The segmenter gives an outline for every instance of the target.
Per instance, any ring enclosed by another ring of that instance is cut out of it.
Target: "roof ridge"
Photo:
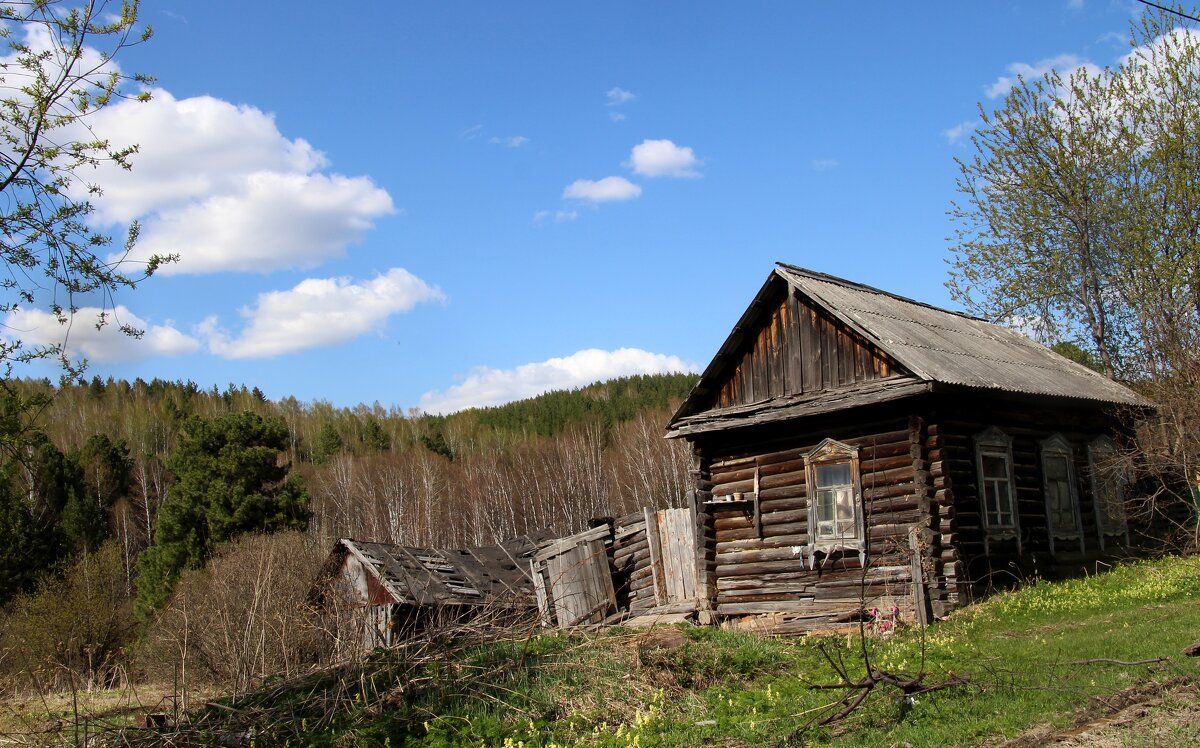
[[[988,320],[962,312],[950,310],[881,289],[828,274],[812,270],[780,261],[776,261],[776,266],[812,279],[831,283],[845,287],[889,297],[907,303],[971,320],[983,322],[989,322]]]

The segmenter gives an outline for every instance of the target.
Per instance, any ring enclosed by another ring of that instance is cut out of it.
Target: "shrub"
[[[46,688],[78,688],[111,687],[120,679],[125,663],[125,648],[132,639],[135,627],[121,547],[110,541],[94,552],[80,555],[60,577],[49,577],[34,593],[19,595],[12,603],[0,629],[5,655],[2,669],[19,683]]]

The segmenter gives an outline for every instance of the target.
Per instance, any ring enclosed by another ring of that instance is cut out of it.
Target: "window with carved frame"
[[[1020,553],[1020,532],[1016,501],[1012,453],[1012,438],[993,425],[974,437],[978,486],[984,530],[985,553],[992,539],[1016,539]]]
[[[810,545],[816,547],[846,547],[861,548],[865,537],[860,479],[858,448],[830,439],[826,439],[805,456],[807,486],[809,499],[808,521]]]
[[[1128,542],[1128,530],[1125,503],[1125,495],[1128,482],[1120,465],[1115,443],[1107,435],[1093,439],[1088,446],[1088,468],[1100,546],[1103,551],[1106,538],[1116,536]]]
[[[1074,467],[1074,454],[1071,444],[1059,433],[1041,443],[1041,461],[1050,551],[1055,552],[1055,540],[1078,540],[1080,552],[1084,550],[1077,484]]]

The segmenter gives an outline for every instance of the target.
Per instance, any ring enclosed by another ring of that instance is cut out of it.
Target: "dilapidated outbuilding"
[[[548,534],[521,536],[494,546],[458,549],[429,549],[343,538],[338,541],[327,560],[320,587],[327,611],[339,616],[339,646],[346,654],[391,645],[429,624],[441,625],[454,622],[483,621],[499,625],[536,618],[537,608],[530,565],[540,543],[549,539]]]
[[[1074,574],[1104,557],[1118,554],[1131,542],[1125,502],[1128,484],[1112,458],[1130,435],[1130,416],[1153,406],[1134,392],[1010,330],[863,285],[780,263],[768,278],[668,426],[668,436],[690,441],[695,458],[697,598],[709,619],[769,616],[776,631],[802,631],[856,618],[866,609],[914,611],[918,617],[941,616],[1007,576]]]

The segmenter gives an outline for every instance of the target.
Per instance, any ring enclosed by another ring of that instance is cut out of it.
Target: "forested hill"
[[[666,409],[670,404],[682,401],[698,379],[698,375],[677,373],[662,375],[639,375],[615,379],[570,391],[556,391],[501,406],[463,411],[450,417],[457,420],[474,421],[481,427],[513,432],[529,432],[544,436],[553,436],[574,425],[597,423],[608,426],[631,420],[640,412]]]
[[[133,425],[150,416],[162,421],[178,421],[194,414],[204,417],[243,410],[283,417],[292,431],[293,458],[303,462],[321,462],[331,452],[342,448],[357,452],[404,446],[394,441],[421,443],[421,436],[452,430],[460,440],[488,443],[514,436],[553,437],[574,428],[589,426],[612,428],[646,413],[674,410],[698,380],[695,374],[674,373],[655,375],[636,375],[595,383],[573,390],[560,390],[498,406],[468,409],[441,417],[379,403],[338,409],[323,400],[305,404],[292,397],[270,402],[258,388],[232,385],[204,390],[192,382],[102,380],[96,376],[88,382],[57,388],[47,380],[13,380],[8,384],[24,397],[45,397],[46,404],[33,426],[65,450],[75,446],[75,440],[85,441],[93,433],[106,433],[100,423]]]
[[[278,434],[269,447],[280,451],[279,462],[300,477],[309,498],[309,533],[320,546],[342,536],[430,547],[480,545],[546,527],[568,533],[583,528],[591,517],[619,515],[646,506],[677,505],[688,490],[689,457],[686,445],[663,438],[666,422],[695,382],[694,374],[629,377],[504,405],[439,416],[374,404],[339,409],[326,402],[303,403],[292,397],[270,402],[259,390],[239,386],[205,390],[190,382],[100,380],[58,387],[45,380],[3,381],[4,447],[0,460],[0,525],[37,541],[38,553],[0,553],[0,603],[15,591],[32,589],[41,575],[78,551],[112,539],[120,543],[130,577],[134,559],[157,542],[159,509],[181,488],[181,445],[221,421],[215,428]],[[201,472],[235,475],[241,470],[215,453]],[[16,414],[32,414],[31,424],[8,423]],[[246,414],[275,425],[255,426]]]

